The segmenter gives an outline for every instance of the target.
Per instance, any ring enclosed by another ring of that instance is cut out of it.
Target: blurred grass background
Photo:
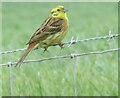
[[[66,95],[74,96],[74,91],[73,70],[76,64],[77,95],[82,96],[118,96],[118,59],[117,52],[110,53],[101,55],[95,55],[80,57],[74,60],[68,59],[63,59],[34,63],[23,64],[20,68],[12,68],[13,93],[16,96],[20,95],[20,96],[24,95],[29,96],[49,96],[47,95],[56,96],[68,96]],[[3,46],[2,51],[18,49],[19,48],[25,48],[26,43],[35,31],[49,15],[51,9],[59,5],[63,5],[67,9],[69,10],[68,14],[70,25],[69,31],[63,42],[70,41],[71,37],[82,39],[100,36],[108,35],[109,29],[114,33],[118,33],[118,16],[117,12],[118,10],[117,3],[74,3],[70,2],[62,3],[53,3],[48,2],[44,3],[39,3],[3,3],[2,8],[2,33],[3,31],[2,38],[2,44]],[[36,59],[49,58],[49,57],[62,55],[74,53],[81,53],[93,51],[100,50],[100,51],[113,48],[117,48],[118,46],[117,38],[108,41],[107,39],[95,41],[84,43],[78,43],[69,47],[65,46],[62,50],[58,46],[54,47],[50,47],[47,52],[43,53],[43,49],[39,49],[31,52],[26,59]],[[9,67],[2,67],[2,96],[10,95],[9,84]],[[18,52],[16,53],[3,55],[2,59],[2,63],[17,61],[21,56],[23,52]]]
[[[2,66],[0,66],[0,98],[2,95]],[[0,22],[0,47],[2,47],[2,22]],[[0,20],[2,20],[2,3],[0,1]],[[2,62],[2,56],[0,56],[0,62]],[[0,50],[1,52],[1,48]]]
[[[119,2],[119,0],[74,0],[74,2]],[[2,2],[33,2],[33,0],[3,0],[5,1],[2,0]],[[56,2],[56,0],[48,1],[50,0],[34,0],[34,2]],[[73,0],[57,0],[57,2],[73,2]]]

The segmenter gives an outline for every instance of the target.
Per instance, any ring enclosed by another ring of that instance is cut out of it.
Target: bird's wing
[[[51,17],[47,18],[41,26],[42,27],[38,28],[31,38],[27,44],[28,44],[38,41],[42,41],[46,39],[49,35],[54,34],[60,31],[61,31],[61,30],[63,26],[62,23],[63,25],[64,20],[60,18],[56,18]]]

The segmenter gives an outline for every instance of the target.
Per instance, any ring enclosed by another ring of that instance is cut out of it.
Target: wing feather
[[[59,18],[56,18],[50,17],[48,18],[47,18],[41,26],[41,27],[36,30],[36,31],[30,39],[28,43],[26,44],[28,44],[38,41],[42,41],[46,39],[49,35],[54,34],[60,32],[63,27],[62,23],[63,25],[63,19]]]

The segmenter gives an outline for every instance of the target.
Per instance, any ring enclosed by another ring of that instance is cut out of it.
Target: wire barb
[[[73,35],[70,42],[71,43],[67,46],[69,47],[74,43],[75,45],[75,41]]]
[[[111,29],[109,32],[110,39],[109,37],[108,41],[114,37],[114,34],[111,33]]]
[[[76,55],[75,54],[71,54],[71,59],[74,59]]]

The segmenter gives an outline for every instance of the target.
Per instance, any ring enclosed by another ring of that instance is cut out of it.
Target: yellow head
[[[66,17],[66,13],[67,11],[63,6],[59,6],[57,7],[52,9],[51,12],[52,16],[55,17],[65,18]]]

